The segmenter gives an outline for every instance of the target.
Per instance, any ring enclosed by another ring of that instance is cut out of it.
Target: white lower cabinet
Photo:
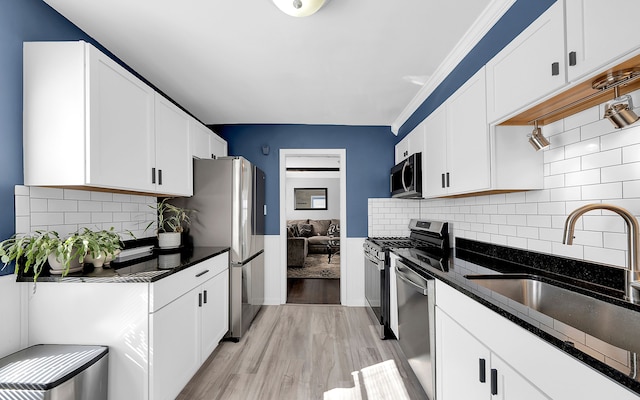
[[[481,399],[532,399],[594,399],[638,400],[637,395],[583,363],[441,281],[436,280],[436,391],[438,400]],[[485,383],[481,382],[481,362],[484,358]],[[492,373],[494,377],[496,394],[491,394]]]
[[[438,379],[436,386],[438,399],[464,399],[468,400],[479,399],[517,399],[538,400],[549,399],[534,386],[499,357],[491,352],[487,347],[440,309],[436,307],[437,335],[438,340],[437,349],[436,368]]]
[[[226,252],[152,283],[38,282],[36,292],[29,297],[29,345],[44,343],[109,345],[109,400],[131,399],[142,400],[174,399],[213,351],[228,329],[228,300],[229,258]]]

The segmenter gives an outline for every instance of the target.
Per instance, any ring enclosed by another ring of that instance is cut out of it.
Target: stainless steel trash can
[[[74,345],[55,345],[44,344],[32,346],[0,359],[0,399],[23,400],[107,400],[108,370],[108,347],[104,346]]]

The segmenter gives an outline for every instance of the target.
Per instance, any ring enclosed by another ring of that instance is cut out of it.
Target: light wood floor
[[[406,361],[401,354],[396,340],[379,340],[364,308],[347,307],[330,305],[297,305],[289,304],[280,306],[264,306],[249,330],[239,343],[222,342],[178,397],[182,400],[237,399],[246,400],[293,400],[322,399],[325,391],[338,387],[353,387],[354,383],[351,372],[394,358],[411,399],[427,399]]]

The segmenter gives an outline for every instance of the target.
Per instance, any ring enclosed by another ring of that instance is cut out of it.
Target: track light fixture
[[[545,149],[549,147],[550,143],[547,138],[545,138],[540,127],[538,127],[538,124],[536,119],[534,122],[534,128],[532,132],[529,136],[529,142],[534,148],[537,151]]]

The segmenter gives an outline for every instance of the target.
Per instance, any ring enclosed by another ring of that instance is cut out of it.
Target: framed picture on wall
[[[328,210],[327,199],[327,188],[294,188],[294,210]]]

